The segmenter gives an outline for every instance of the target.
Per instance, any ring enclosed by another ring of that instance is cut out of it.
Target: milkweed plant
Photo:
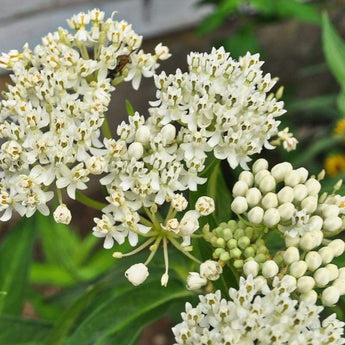
[[[169,286],[169,277],[177,275],[187,292],[199,298],[186,301],[180,320],[172,329],[176,344],[195,345],[275,344],[308,345],[345,344],[343,333],[344,322],[337,319],[334,308],[345,291],[345,270],[336,259],[345,252],[345,244],[341,236],[345,228],[345,196],[338,194],[341,182],[336,183],[331,193],[322,192],[323,171],[314,176],[304,167],[295,167],[289,162],[269,162],[259,155],[280,145],[287,151],[295,150],[298,141],[288,128],[280,128],[280,118],[285,115],[282,87],[276,88],[278,79],[264,73],[259,54],[248,53],[236,60],[221,47],[206,53],[191,52],[187,57],[188,71],[176,70],[175,74],[157,73],[160,63],[172,56],[166,46],[159,43],[151,54],[141,50],[142,39],[127,22],[115,20],[115,14],[106,20],[102,11],[95,9],[85,13],[79,13],[67,21],[71,30],[60,29],[47,35],[32,51],[26,43],[21,52],[14,50],[0,57],[0,68],[10,71],[11,82],[0,103],[1,168],[0,197],[1,222],[6,222],[14,216],[31,217],[38,211],[45,216],[52,214],[56,223],[70,224],[72,217],[68,201],[77,199],[91,207],[95,201],[84,194],[90,181],[97,181],[104,192],[102,207],[90,228],[102,245],[124,269],[123,281],[127,280],[139,289],[146,285],[154,257],[162,262],[159,280],[162,290]],[[109,125],[109,104],[118,84],[129,82],[136,91],[143,77],[153,79],[156,90],[146,114],[130,111],[127,119],[114,128]],[[235,183],[229,183],[225,175],[224,187],[215,194],[213,184],[220,167],[226,167],[224,174],[231,172],[237,177]],[[174,273],[174,259],[177,252],[187,257],[185,269]],[[228,211],[227,219],[217,217],[221,208]],[[128,243],[133,249],[122,251],[122,243]],[[133,256],[134,264],[128,266],[127,256]]]

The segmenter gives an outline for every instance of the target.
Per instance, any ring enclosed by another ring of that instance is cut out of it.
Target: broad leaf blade
[[[15,227],[9,233],[4,240],[0,248],[0,291],[1,291],[7,294],[2,298],[0,298],[0,314],[19,315],[21,314],[22,310],[31,262],[32,251],[35,235],[35,223],[33,217],[22,221]]]
[[[336,79],[343,89],[345,89],[345,43],[335,30],[328,17],[327,14],[323,14],[322,21],[322,28],[323,48],[326,59],[329,66]]]

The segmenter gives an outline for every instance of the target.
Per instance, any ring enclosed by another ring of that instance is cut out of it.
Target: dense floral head
[[[323,308],[307,301],[299,302],[292,298],[292,294],[296,287],[292,278],[288,275],[281,279],[275,279],[271,289],[260,279],[254,279],[250,276],[246,280],[241,277],[239,290],[230,289],[230,300],[222,299],[219,291],[199,297],[200,302],[194,309],[190,303],[186,303],[186,312],[182,313],[183,322],[173,328],[176,344],[190,345],[219,344],[236,345],[240,344],[247,345],[280,345],[284,344],[305,345],[340,345],[345,343],[345,339],[342,338],[344,324],[335,318],[335,314],[320,322],[320,314]]]

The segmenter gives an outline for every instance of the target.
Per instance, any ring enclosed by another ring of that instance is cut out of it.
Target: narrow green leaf
[[[117,297],[108,300],[92,313],[77,327],[65,345],[74,345],[103,344],[107,338],[115,335],[143,315],[165,304],[177,299],[184,298],[192,294],[187,290],[178,281],[171,280],[166,288],[163,289],[157,281],[145,284],[139,288],[132,289]]]
[[[35,223],[33,217],[22,221],[15,227],[10,232],[6,237],[0,247],[0,291],[7,294],[2,298],[0,298],[0,314],[19,315],[22,311],[23,304],[25,297],[25,291],[27,287],[28,278],[31,261],[32,251],[35,234]]]
[[[337,99],[337,104],[338,108],[344,117],[345,115],[345,89],[343,89],[339,95]],[[345,59],[345,56],[344,57]]]
[[[324,13],[322,17],[322,30],[323,48],[326,59],[329,66],[336,79],[343,89],[345,89],[345,44],[342,38],[338,34],[331,23],[326,13]]]
[[[126,109],[128,116],[133,116],[135,113],[135,111],[132,105],[129,100],[126,99],[125,103],[126,107]]]
[[[42,345],[41,341],[42,341],[51,328],[51,326],[49,323],[31,320],[28,320],[11,316],[3,315],[0,318],[0,345]]]

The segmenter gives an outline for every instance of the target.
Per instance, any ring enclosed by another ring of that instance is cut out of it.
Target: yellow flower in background
[[[333,155],[326,158],[325,165],[325,166],[327,173],[330,177],[334,177],[344,172],[345,172],[345,155],[341,154],[336,154],[338,155]],[[345,120],[344,122],[344,134],[345,132]]]
[[[345,119],[342,119],[338,121],[334,129],[334,134],[337,135],[345,135]]]

